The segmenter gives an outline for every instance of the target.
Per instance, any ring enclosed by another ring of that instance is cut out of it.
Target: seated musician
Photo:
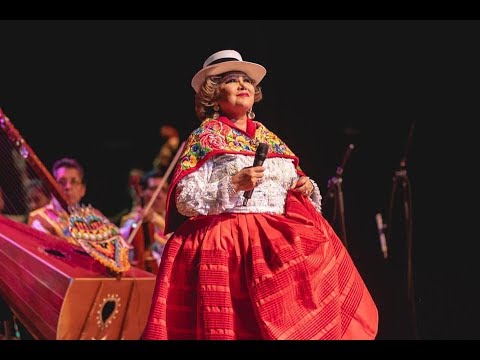
[[[76,243],[71,237],[69,226],[69,214],[60,204],[56,198],[52,196],[51,200],[48,204],[28,213],[27,224],[38,230],[65,238],[72,243]],[[63,158],[56,161],[52,168],[52,174],[55,179],[63,190],[68,206],[74,206],[80,203],[86,192],[86,185],[84,181],[84,170],[77,160],[70,158]]]
[[[164,234],[165,222],[166,197],[169,183],[165,182],[158,194],[157,198],[153,202],[151,207],[145,212],[145,210],[159,185],[162,181],[163,172],[156,170],[151,170],[143,175],[140,180],[139,189],[139,201],[134,201],[131,212],[121,218],[120,225],[120,231],[125,239],[129,239],[130,235],[141,219],[143,218],[141,227],[131,241],[133,248],[133,258],[132,263],[141,268],[151,272],[155,273],[161,260],[161,256],[168,237]],[[144,235],[148,229],[148,236]]]
[[[163,139],[164,142],[159,152],[153,161],[153,169],[167,169],[172,159],[179,147],[180,143],[180,138],[177,129],[171,125],[166,124],[161,126],[160,131],[160,135]]]
[[[37,209],[46,205],[51,201],[50,196],[44,192],[42,184],[40,180],[36,179],[31,179],[27,184],[26,189],[27,199],[27,203],[28,213],[32,212]]]

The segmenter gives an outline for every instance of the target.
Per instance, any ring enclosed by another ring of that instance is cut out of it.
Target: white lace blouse
[[[243,168],[253,165],[254,156],[238,154],[220,154],[212,157],[194,172],[187,175],[179,181],[176,191],[176,202],[179,213],[189,217],[200,215],[212,215],[226,212],[233,213],[249,213],[254,212],[259,213],[284,214],[286,194],[289,188],[299,177],[295,169],[292,159],[282,158],[266,158],[263,164],[265,169],[264,176],[255,189],[247,205],[243,206],[243,191],[236,192],[233,188],[230,177]],[[321,201],[322,197],[318,185],[311,179],[314,189],[310,196],[310,200],[317,210],[321,213]]]

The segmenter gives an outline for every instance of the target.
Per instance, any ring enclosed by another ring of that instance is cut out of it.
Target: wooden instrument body
[[[78,247],[58,237],[43,233],[0,215],[0,294],[13,312],[35,339],[58,339],[110,339],[139,339],[147,320],[155,284],[155,275],[134,267],[119,277],[114,276],[109,270]]]
[[[132,241],[132,245],[134,249],[134,261],[137,267],[141,269],[149,272],[155,274],[158,272],[158,267],[157,260],[153,257],[152,246],[152,241],[154,241],[154,231],[155,231],[153,223],[146,223],[144,222],[141,229],[136,233]]]

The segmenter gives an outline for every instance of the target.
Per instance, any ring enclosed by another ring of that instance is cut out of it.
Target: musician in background
[[[172,126],[167,124],[160,127],[160,136],[163,138],[164,142],[159,152],[153,161],[153,168],[158,170],[163,171],[168,168],[172,159],[179,147],[180,143],[180,138],[177,129]]]
[[[4,191],[0,185],[0,214],[12,220],[19,222],[25,222],[26,217],[23,215],[13,214],[9,213],[6,202],[7,204],[8,199],[6,194],[4,194]]]
[[[70,243],[75,243],[71,236],[69,228],[69,214],[60,204],[56,198],[53,196],[48,204],[28,213],[27,224],[40,231],[66,238]],[[56,161],[52,168],[52,174],[55,179],[63,190],[68,206],[74,206],[79,204],[86,193],[86,185],[84,181],[84,168],[80,165],[78,161],[72,158],[63,158]]]
[[[156,273],[168,237],[164,233],[165,223],[166,196],[168,188],[168,182],[164,183],[157,197],[153,202],[151,207],[145,213],[145,208],[150,202],[156,190],[161,183],[163,178],[163,172],[154,169],[146,173],[139,179],[139,183],[130,185],[136,190],[137,198],[133,200],[133,205],[130,213],[122,217],[120,224],[120,231],[125,239],[129,239],[132,232],[142,218],[142,228],[138,229],[136,234],[131,243],[133,247],[133,258],[131,261],[133,265],[151,272]]]
[[[131,202],[126,206],[113,215],[109,217],[109,221],[119,226],[122,218],[126,215],[130,213],[131,210],[135,207],[137,199],[138,198],[135,192],[133,184],[139,184],[141,177],[146,173],[142,170],[134,167],[129,171],[128,180],[128,184],[127,188],[129,197]]]
[[[51,199],[48,194],[44,190],[42,182],[38,179],[31,179],[27,184],[26,188],[27,198],[27,204],[28,212],[31,212],[35,210],[48,204]]]

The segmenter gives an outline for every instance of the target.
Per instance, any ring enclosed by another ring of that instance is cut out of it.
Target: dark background
[[[413,207],[413,253],[418,339],[479,339],[478,282],[475,219],[467,220],[469,213],[477,213],[472,174],[476,166],[475,125],[478,121],[480,21],[413,20],[137,20],[1,20],[0,25],[0,106],[47,167],[62,156],[76,157],[86,168],[88,189],[86,199],[110,217],[128,207],[127,176],[131,168],[149,169],[163,142],[158,131],[163,124],[172,124],[179,130],[182,140],[199,124],[194,112],[194,92],[190,85],[191,78],[213,52],[224,49],[237,49],[246,61],[260,62],[268,69],[262,84],[265,99],[254,107],[256,118],[281,137],[300,158],[303,170],[317,182],[324,193],[349,144],[356,145],[342,173],[349,250],[378,306],[380,314],[379,339],[410,339],[415,337],[407,315],[411,305],[406,301],[406,252],[400,211],[396,211],[391,225],[390,258],[385,261],[381,255],[375,221],[376,212],[386,213],[394,174],[405,151],[409,130],[414,123],[412,142],[407,155],[407,174],[411,184]],[[469,211],[463,203],[473,206]]]

